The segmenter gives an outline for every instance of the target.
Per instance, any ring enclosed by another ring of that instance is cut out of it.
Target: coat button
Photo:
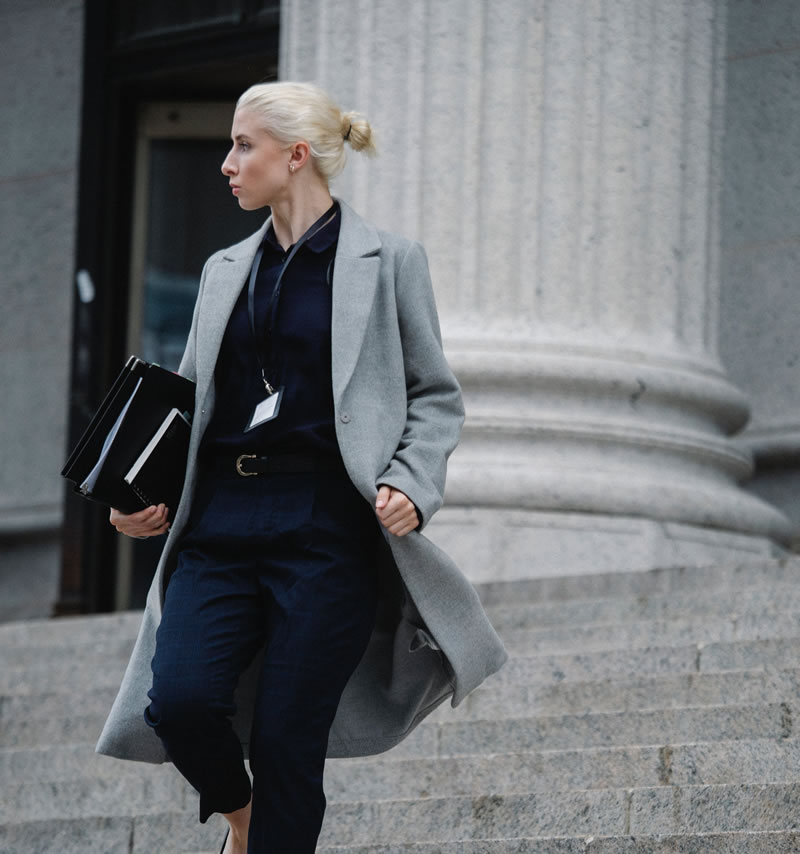
[[[340,418],[343,423],[349,423],[350,421],[350,415],[346,413],[342,413],[344,414],[341,414]]]

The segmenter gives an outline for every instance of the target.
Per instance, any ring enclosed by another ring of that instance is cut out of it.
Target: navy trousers
[[[200,820],[204,822],[212,812],[229,813],[253,801],[248,854],[313,854],[326,808],[322,780],[329,731],[345,684],[363,654],[374,625],[377,595],[375,555],[380,535],[375,513],[343,473],[273,474],[246,478],[201,476],[191,517],[179,548],[176,568],[169,581],[152,665],[153,683],[145,718],[159,736],[175,766],[200,793]],[[233,693],[240,675],[263,645],[267,645],[260,676],[250,747],[252,786],[244,764],[242,749],[229,721],[235,710]]]

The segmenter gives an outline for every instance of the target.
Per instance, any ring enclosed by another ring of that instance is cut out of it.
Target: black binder
[[[181,494],[187,459],[190,424],[194,411],[195,383],[159,366],[131,356],[109,391],[60,473],[75,484],[75,493],[128,513],[143,509],[151,504],[166,503],[172,519]],[[147,447],[154,460],[139,466],[138,476],[125,480]],[[152,463],[156,460],[170,463],[156,466]],[[181,418],[175,419],[173,409],[178,409]],[[160,429],[162,434],[152,443]]]

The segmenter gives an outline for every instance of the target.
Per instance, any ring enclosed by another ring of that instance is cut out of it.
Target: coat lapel
[[[355,367],[362,345],[374,299],[380,271],[380,258],[378,254],[381,244],[377,230],[365,221],[343,202],[339,200],[342,218],[335,260],[332,287],[332,380],[334,403],[338,405]]]
[[[271,220],[267,219],[260,230],[241,242],[223,251],[222,257],[209,272],[203,295],[202,312],[198,320],[198,341],[202,343],[197,352],[196,359],[198,390],[198,399],[203,400],[212,382],[216,363],[222,341],[232,310],[243,287],[248,278],[254,257]]]
[[[377,230],[339,199],[342,218],[335,260],[332,287],[332,375],[334,402],[338,404],[354,369],[366,330],[377,286],[380,268],[379,252],[381,243]],[[223,251],[221,258],[209,272],[204,290],[202,312],[198,322],[198,341],[202,343],[196,354],[198,400],[204,400],[213,380],[215,367],[225,330],[235,303],[249,275],[255,254],[272,220],[268,218],[261,229],[243,241]]]

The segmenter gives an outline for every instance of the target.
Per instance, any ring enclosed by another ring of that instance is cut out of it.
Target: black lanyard
[[[280,294],[283,276],[290,262],[302,245],[330,223],[338,214],[338,209],[326,218],[327,212],[306,231],[292,248],[285,260],[277,277],[267,308],[267,340],[271,351],[274,325]],[[276,390],[268,380],[266,374],[265,361],[262,357],[262,350],[255,326],[255,288],[260,263],[264,250],[263,241],[258,249],[253,261],[250,274],[248,288],[248,312],[250,325],[262,378],[268,395],[272,395]],[[269,368],[273,367],[270,361]],[[321,219],[326,220],[320,224]]]

